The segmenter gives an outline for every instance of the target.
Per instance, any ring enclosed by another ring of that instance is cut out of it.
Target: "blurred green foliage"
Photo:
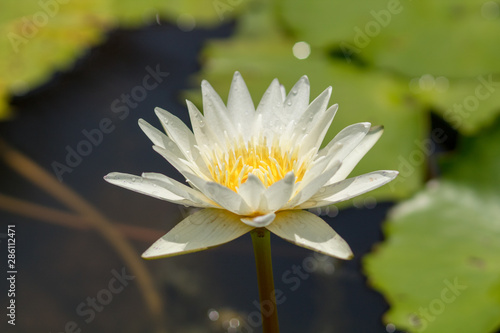
[[[464,139],[455,155],[443,161],[443,180],[435,180],[413,198],[395,207],[384,230],[388,238],[374,253],[364,258],[366,271],[373,286],[383,292],[392,306],[385,319],[397,326],[419,332],[495,332],[500,325],[500,193],[500,153],[492,154],[498,147],[500,140],[500,122],[492,128],[478,137]]]
[[[219,24],[222,18],[228,19],[239,11],[230,9],[216,11],[211,1],[181,0],[173,1],[155,0],[132,1],[104,0],[1,0],[0,10],[0,119],[6,118],[10,111],[8,103],[10,94],[21,95],[44,83],[51,78],[54,72],[67,69],[90,48],[105,40],[106,31],[118,27],[132,28],[151,23],[161,19],[168,19],[187,29],[193,28],[194,24],[205,26]]]
[[[117,27],[133,28],[162,21],[170,22],[187,31],[195,27],[213,26],[236,19],[236,30],[232,38],[208,42],[201,57],[202,71],[192,80],[196,89],[186,92],[187,97],[200,105],[199,80],[208,79],[225,100],[234,71],[239,70],[245,79],[256,104],[273,78],[277,77],[288,90],[303,75],[309,76],[313,98],[328,86],[333,86],[332,103],[339,103],[340,108],[326,139],[331,139],[339,130],[352,123],[368,121],[375,125],[385,125],[385,134],[354,171],[355,175],[379,169],[397,169],[401,174],[395,181],[361,198],[372,197],[379,201],[408,199],[395,208],[385,226],[386,241],[365,260],[366,271],[373,286],[384,294],[392,307],[384,319],[412,332],[492,332],[500,327],[500,213],[499,208],[500,124],[492,125],[500,111],[500,43],[500,5],[498,1],[468,0],[463,1],[401,0],[346,1],[256,0],[145,0],[141,1],[123,0],[2,0],[0,10],[0,119],[8,116],[10,94],[22,94],[44,83],[56,71],[68,69],[86,50],[104,40],[106,32]],[[428,136],[441,143],[448,140],[439,130],[430,134],[430,117],[432,111],[441,117],[464,138],[454,156],[440,163],[441,178],[428,172],[429,158],[437,149]],[[300,59],[292,52],[294,45],[301,40],[310,44],[310,53]],[[422,189],[428,178],[435,178],[427,188]]]

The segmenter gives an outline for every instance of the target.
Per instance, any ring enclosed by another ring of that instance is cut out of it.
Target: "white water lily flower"
[[[183,220],[156,242],[143,254],[143,258],[158,258],[204,250],[230,241],[256,228],[265,228],[280,237],[295,244],[328,255],[344,259],[352,258],[352,253],[347,243],[321,218],[303,209],[325,206],[349,199],[384,185],[398,175],[396,171],[376,171],[353,178],[345,179],[361,159],[380,137],[383,131],[382,127],[370,127],[370,123],[358,123],[345,128],[323,149],[319,148],[337,110],[337,104],[327,108],[331,92],[330,86],[309,105],[309,80],[304,75],[287,95],[277,79],[272,82],[256,109],[241,75],[236,71],[230,89],[227,107],[207,81],[202,81],[203,115],[191,102],[187,101],[193,132],[177,117],[159,107],[155,111],[168,135],[164,134],[140,118],[139,125],[154,144],[153,148],[178,170],[187,180],[189,187],[159,173],[144,173],[141,177],[122,173],[111,173],[104,178],[112,184],[174,203],[203,208]]]

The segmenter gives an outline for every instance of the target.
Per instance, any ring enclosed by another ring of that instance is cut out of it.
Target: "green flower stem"
[[[270,237],[270,232],[266,229],[262,228],[258,228],[251,231],[251,235],[253,244],[256,263],[259,292],[261,309],[263,333],[279,333],[279,324],[276,303],[272,266]]]

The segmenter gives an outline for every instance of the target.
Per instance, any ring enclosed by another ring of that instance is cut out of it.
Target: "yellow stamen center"
[[[241,141],[228,146],[226,150],[214,151],[208,159],[212,162],[207,164],[209,170],[214,181],[235,191],[242,184],[248,179],[248,175],[252,173],[260,179],[266,188],[274,183],[282,179],[288,172],[293,171],[297,182],[302,179],[308,166],[307,159],[299,158],[298,153],[298,149],[294,148],[286,150],[281,148],[277,143],[269,146],[264,139],[258,140],[251,140],[245,143]]]

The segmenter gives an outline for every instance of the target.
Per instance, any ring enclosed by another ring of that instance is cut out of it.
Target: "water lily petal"
[[[299,80],[291,89],[283,104],[284,106],[285,114],[288,114],[291,119],[298,119],[306,111],[309,104],[310,92],[310,84],[307,76],[303,75]]]
[[[351,259],[353,254],[349,246],[327,223],[317,216],[309,212],[300,210],[296,211],[282,211],[277,213],[274,221],[265,228],[280,237],[299,246],[313,250],[324,254],[342,259]]]
[[[165,148],[158,146],[153,146],[153,149],[169,162],[173,166],[182,174],[185,176],[186,171],[187,172],[199,174],[204,174],[198,169],[197,165],[185,159],[183,155],[179,156],[178,149],[176,145],[174,146],[169,146]]]
[[[340,168],[341,162],[337,160],[335,160],[328,169],[324,172],[320,174],[315,177],[304,186],[284,207],[285,209],[297,207],[299,205],[308,200],[318,192],[325,184],[337,171]]]
[[[270,211],[275,211],[283,207],[289,200],[293,193],[295,184],[295,176],[293,172],[290,172],[285,175],[285,177],[277,182],[276,182],[266,189],[264,194],[265,200],[267,207],[259,207],[262,209],[266,209]]]
[[[105,180],[110,183],[133,191],[173,203],[187,205],[197,207],[207,207],[207,204],[194,201],[180,195],[156,182],[138,176],[117,172],[113,172],[104,177]]]
[[[214,182],[208,181],[188,172],[185,175],[188,180],[210,199],[225,209],[229,210],[229,211],[239,215],[247,215],[253,212],[252,208],[247,204],[239,194],[226,187]]]
[[[323,206],[347,200],[377,188],[391,181],[398,175],[398,171],[386,170],[382,170],[361,175],[357,177],[351,178],[323,187],[313,196],[307,201],[295,207],[297,209],[304,209]]]
[[[153,183],[164,187],[169,190],[173,193],[197,203],[197,207],[210,207],[219,208],[219,206],[214,202],[207,197],[201,192],[197,190],[183,184],[173,179],[162,174],[156,173],[143,173],[142,177]]]
[[[181,151],[186,157],[194,160],[193,156],[193,152],[196,153],[197,151],[192,149],[196,145],[196,141],[192,132],[180,119],[169,112],[158,107],[156,107],[155,112],[157,116],[160,120],[169,138],[173,140],[178,146]]]
[[[258,211],[261,200],[261,198],[266,190],[266,188],[258,177],[251,173],[250,173],[246,181],[238,188],[237,192],[254,211]]]
[[[205,149],[212,149],[215,143],[217,143],[220,145],[218,138],[212,131],[209,126],[206,126],[206,121],[204,117],[194,104],[190,101],[186,100],[188,110],[193,130],[197,145],[200,150]]]
[[[243,79],[239,72],[235,72],[231,85],[228,97],[227,107],[229,117],[232,121],[237,131],[242,134],[244,139],[247,139],[251,136],[255,112],[255,108],[251,96]]]
[[[142,130],[148,137],[153,143],[155,145],[165,148],[169,146],[177,145],[165,134],[151,125],[143,119],[139,119],[138,122],[139,125]],[[183,155],[179,149],[178,153],[181,157]]]
[[[255,135],[268,137],[268,141],[272,142],[275,136],[280,137],[282,130],[288,122],[287,118],[286,118],[283,106],[283,99],[280,85],[278,80],[274,79],[264,94],[256,110],[253,130]]]
[[[335,154],[336,159],[341,160],[341,161],[358,145],[368,132],[371,124],[367,122],[350,125],[341,131],[322,149],[318,153],[318,157]]]
[[[342,165],[336,174],[332,178],[328,183],[332,184],[344,179],[348,176],[365,154],[371,149],[381,136],[384,130],[383,126],[373,126],[366,135],[356,147],[342,161]]]
[[[297,142],[300,142],[300,148],[301,152],[307,152],[314,147],[316,153],[319,149],[321,144],[332,122],[338,109],[338,105],[336,104],[327,109],[327,111],[323,112],[316,117],[312,123],[308,125],[304,125],[307,129],[304,135],[297,139]]]
[[[205,80],[203,80],[201,85],[203,98],[203,112],[207,125],[215,135],[217,135],[220,142],[225,143],[227,139],[236,137],[236,133],[234,133],[234,126],[229,117],[227,109],[219,95],[215,91],[211,85]]]
[[[169,232],[158,240],[146,251],[141,256],[146,259],[154,259],[195,252],[211,248],[226,243],[239,237],[253,229],[253,228],[243,223],[241,223],[238,216],[229,212],[219,209],[210,209],[208,208],[194,213],[186,218],[178,224]]]
[[[252,227],[258,228],[261,227],[265,227],[272,223],[276,217],[275,213],[267,213],[269,214],[253,217],[243,218],[239,219],[244,223]]]

